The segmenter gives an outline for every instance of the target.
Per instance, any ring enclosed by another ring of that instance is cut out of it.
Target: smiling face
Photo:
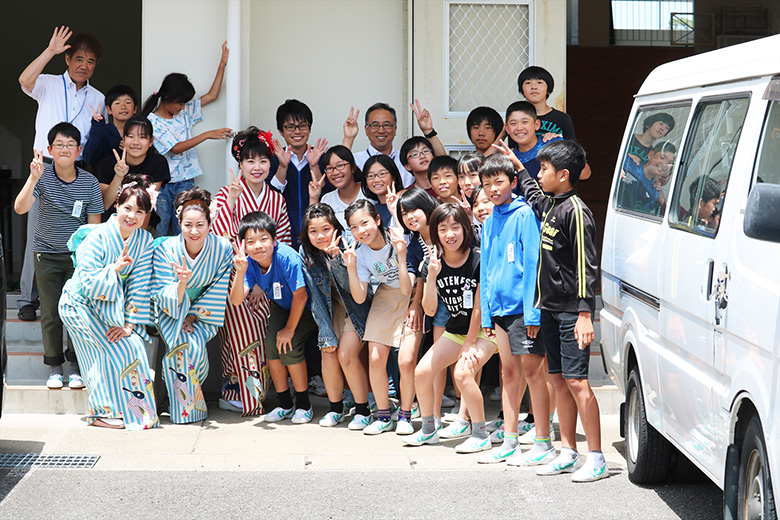
[[[460,166],[458,176],[458,185],[461,191],[468,197],[472,196],[473,189],[481,184],[478,172],[461,167]]]
[[[310,242],[314,247],[324,252],[330,245],[336,232],[336,228],[332,225],[328,219],[324,217],[318,217],[310,220],[307,231],[307,235]]]
[[[128,163],[134,165],[139,164],[144,161],[153,142],[153,136],[147,135],[142,126],[135,126],[127,129],[123,138],[123,144],[127,154],[126,159]]]
[[[427,173],[428,166],[433,156],[432,150],[423,144],[417,144],[407,155],[407,169],[414,174],[423,174]]]
[[[65,60],[68,67],[68,73],[74,83],[80,88],[92,77],[96,65],[97,59],[93,53],[80,49],[71,56],[66,55]]]
[[[182,213],[180,220],[181,232],[184,239],[187,250],[190,254],[197,254],[202,248],[210,229],[209,223],[205,214],[201,208],[197,206],[188,206]]]
[[[477,197],[472,206],[472,211],[475,217],[480,223],[484,223],[488,216],[493,213],[494,206],[493,202],[488,197],[484,189],[482,189],[477,196]]]
[[[387,110],[382,109],[378,109],[373,111],[369,114],[365,129],[368,138],[372,146],[380,152],[388,154],[392,150],[393,140],[396,134],[397,128],[392,113]]]
[[[402,219],[405,226],[410,230],[414,232],[420,232],[424,227],[428,226],[428,219],[425,213],[422,209],[414,209],[414,210],[404,212],[402,209]]]
[[[266,230],[260,230],[248,229],[245,235],[244,240],[247,255],[265,269],[269,268],[272,262],[274,250],[277,242],[275,238],[270,235]]]
[[[122,236],[127,237],[136,229],[140,228],[143,224],[147,213],[139,207],[136,196],[129,196],[121,203],[116,203],[117,217],[117,222]]]
[[[372,218],[368,211],[362,209],[352,214],[348,223],[353,236],[361,243],[369,246],[377,244],[379,240],[383,241],[379,227],[381,222]],[[379,249],[384,246],[380,245]]]
[[[372,193],[378,196],[382,196],[386,195],[388,186],[393,182],[393,176],[380,162],[374,162],[365,175],[365,179],[366,185]]]
[[[673,153],[667,151],[665,152],[658,152],[650,151],[648,154],[648,161],[645,163],[644,168],[645,173],[649,179],[658,180],[663,186],[668,182],[673,165],[675,156]]]
[[[543,80],[539,79],[527,79],[522,86],[522,93],[526,100],[534,104],[541,102],[547,99],[548,89],[547,83]]]
[[[464,239],[464,230],[460,223],[456,221],[454,217],[451,216],[440,222],[437,228],[438,237],[441,244],[445,251],[443,252],[456,252],[461,249]]]
[[[532,147],[537,141],[536,131],[540,128],[540,121],[529,114],[521,111],[515,111],[510,114],[506,123],[506,129],[507,133],[521,148],[526,147]]]
[[[131,96],[127,95],[121,95],[108,106],[106,108],[109,115],[113,116],[115,121],[126,121],[136,112],[136,106]]]
[[[285,120],[285,122],[280,132],[286,143],[289,146],[294,150],[298,151],[306,148],[311,132],[311,126],[308,122],[301,120],[293,120],[292,116]]]
[[[248,157],[241,160],[240,167],[241,171],[248,186],[256,193],[262,192],[265,180],[269,173],[271,164],[269,158],[263,155],[255,155],[257,156]]]
[[[502,205],[511,202],[513,191],[517,185],[517,180],[515,177],[510,181],[509,177],[502,173],[491,176],[487,176],[482,179],[483,193],[486,193],[488,199],[495,205]]]
[[[341,189],[350,186],[354,183],[354,173],[350,163],[340,157],[336,153],[332,153],[328,164],[325,168],[325,172],[329,182],[337,189]]]
[[[446,168],[442,168],[431,173],[430,182],[433,189],[441,199],[443,201],[449,201],[451,197],[457,194],[458,188],[458,180],[454,171],[448,167]]]
[[[52,158],[55,165],[60,169],[68,169],[72,167],[78,157],[81,153],[81,146],[72,138],[57,134],[52,144],[48,146],[48,151]]]
[[[475,147],[477,152],[484,154],[489,150],[491,146],[496,140],[500,129],[494,129],[492,125],[486,120],[478,124],[472,125],[469,130],[469,137]]]

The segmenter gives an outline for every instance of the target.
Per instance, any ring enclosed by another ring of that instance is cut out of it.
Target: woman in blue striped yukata
[[[73,342],[89,395],[90,416],[87,424],[103,427],[142,430],[159,426],[150,368],[144,342],[149,340],[144,325],[149,322],[150,295],[149,290],[152,268],[152,236],[140,227],[153,207],[148,189],[152,185],[142,177],[128,175],[116,199],[117,214],[104,223],[93,227],[85,237],[83,228],[72,236],[68,247],[75,252],[76,268],[73,276],[65,285],[59,304],[59,313]]]
[[[170,420],[174,423],[189,423],[205,420],[208,414],[201,386],[208,374],[209,366],[206,344],[223,324],[229,280],[233,262],[233,248],[228,240],[210,233],[211,223],[210,205],[212,197],[208,191],[195,188],[179,193],[174,205],[181,230],[180,236],[165,238],[154,251],[152,289],[154,321],[166,345],[166,351],[162,364],[162,373],[168,391]]]

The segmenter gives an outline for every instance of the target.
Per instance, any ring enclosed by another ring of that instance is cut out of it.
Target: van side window
[[[669,184],[678,148],[690,110],[690,104],[677,106],[649,107],[639,109],[625,153],[615,192],[615,205],[619,210],[658,218],[659,222],[665,210]]]
[[[726,196],[726,190],[735,153],[749,104],[749,96],[743,97],[715,100],[702,101],[697,108],[683,155],[681,171],[676,180],[669,219],[671,226],[687,231],[713,237],[717,232],[721,212]]]
[[[759,150],[754,172],[753,185],[760,183],[780,184],[780,101],[772,101],[769,106]]]

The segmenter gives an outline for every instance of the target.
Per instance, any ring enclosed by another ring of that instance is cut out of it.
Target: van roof
[[[780,34],[704,53],[664,64],[657,67],[648,75],[636,96],[641,96],[733,81],[776,74],[780,72]]]

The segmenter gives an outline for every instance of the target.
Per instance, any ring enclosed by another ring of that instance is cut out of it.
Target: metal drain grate
[[[68,455],[46,454],[33,453],[29,454],[0,453],[0,467],[11,468],[22,468],[26,467],[47,468],[73,468],[88,469],[93,467],[99,458],[99,455]]]

